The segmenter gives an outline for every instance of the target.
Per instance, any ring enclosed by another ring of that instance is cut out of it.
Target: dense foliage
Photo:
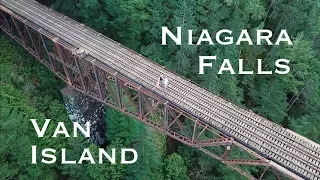
[[[303,1],[299,0],[197,0],[154,1],[146,0],[79,0],[52,0],[53,8],[83,23],[121,43],[143,54],[158,63],[196,82],[202,86],[260,114],[269,119],[306,137],[320,143],[320,2],[316,0]],[[1,111],[0,117],[2,122],[0,128],[1,135],[0,161],[0,177],[28,179],[46,178],[85,179],[149,179],[241,179],[238,174],[219,162],[196,150],[182,145],[174,150],[167,151],[164,137],[133,120],[110,109],[107,110],[106,119],[108,125],[107,135],[109,143],[107,150],[113,147],[134,147],[139,153],[139,161],[133,165],[127,166],[109,164],[90,166],[85,165],[69,166],[54,165],[50,166],[30,166],[31,145],[37,138],[28,120],[29,117],[46,118],[55,117],[55,121],[68,121],[59,92],[63,84],[19,47],[9,42],[7,37],[2,37],[0,44],[1,77],[0,81]],[[257,29],[270,29],[275,35],[285,28],[293,41],[293,47],[283,44],[279,46],[215,45],[188,46],[186,42],[179,46],[175,45],[173,41],[169,41],[167,46],[161,46],[161,26],[167,26],[173,30],[179,26],[183,27],[183,37],[187,36],[187,29],[192,29],[197,37],[202,29],[208,29],[210,33],[223,29],[230,29],[236,38],[242,29],[248,29],[253,38]],[[233,75],[227,74],[217,75],[218,68],[209,71],[204,75],[198,75],[198,55],[216,55],[218,59],[214,66],[219,67],[223,58],[229,58],[232,64],[237,68],[238,58],[245,58],[245,69],[256,69],[258,57],[262,59],[264,69],[274,69],[274,60],[284,57],[291,60],[290,64],[291,70],[288,75]],[[90,146],[80,138],[59,138],[54,141],[42,141],[41,147],[52,147],[69,146],[73,151],[72,156],[78,157],[84,147]],[[255,175],[259,170],[253,167],[245,169]],[[92,152],[96,150],[97,146],[91,145]],[[12,149],[21,149],[18,153]],[[117,122],[111,120],[117,118]]]

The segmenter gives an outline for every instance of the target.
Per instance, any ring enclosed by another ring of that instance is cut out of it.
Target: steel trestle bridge
[[[140,121],[189,146],[197,148],[210,156],[219,160],[241,174],[251,179],[262,179],[265,173],[273,172],[278,180],[284,176],[294,179],[307,179],[320,180],[320,145],[276,124],[213,93],[172,72],[131,50],[95,31],[63,15],[32,0],[0,0],[0,28],[14,39],[49,69],[68,84],[68,86],[110,106]],[[156,81],[160,75],[171,78],[167,90],[155,88]],[[260,166],[260,173],[253,176],[245,170],[244,166]],[[236,149],[241,150],[249,155],[239,156],[233,153]],[[89,54],[80,57],[77,52],[84,50]]]

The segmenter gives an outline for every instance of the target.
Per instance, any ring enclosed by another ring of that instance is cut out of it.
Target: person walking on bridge
[[[158,88],[162,87],[161,86],[162,83],[163,85],[163,79],[164,79],[162,75],[161,75],[158,80],[156,86]]]
[[[164,88],[166,91],[168,84],[168,78],[165,77],[163,81]]]
[[[157,88],[164,87],[165,91],[167,89],[168,83],[168,78],[164,77],[161,75],[158,80],[156,86]]]

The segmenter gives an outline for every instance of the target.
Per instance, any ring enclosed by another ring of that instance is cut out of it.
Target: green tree
[[[79,20],[79,12],[76,6],[76,0],[55,0],[54,4],[51,7],[56,10],[57,10],[67,16],[71,18],[73,18]]]
[[[87,164],[87,172],[89,176],[93,179],[101,180],[104,179],[109,179],[113,180],[118,179],[123,179],[127,166],[124,164],[120,164],[121,154],[121,148],[125,148],[120,140],[115,140],[111,142],[111,144],[106,149],[105,147],[106,152],[110,155],[112,155],[112,152],[111,154],[113,147],[116,151],[116,164],[111,164],[111,162],[106,162],[105,158],[102,165],[97,162],[94,164]],[[90,151],[94,159],[98,161],[99,157],[99,147],[95,146],[96,145],[91,145],[90,147]]]
[[[187,167],[186,167],[183,159],[179,154],[175,153],[172,153],[174,154],[169,155],[165,161],[166,163],[166,169],[165,167],[166,175],[166,179],[175,180],[184,179],[188,179],[187,172]]]

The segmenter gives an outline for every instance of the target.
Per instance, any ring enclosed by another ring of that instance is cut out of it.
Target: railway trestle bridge
[[[0,28],[14,39],[43,64],[64,81],[72,88],[85,94],[138,120],[187,145],[198,149],[218,160],[250,179],[263,179],[264,174],[273,172],[276,179],[288,178],[320,180],[320,145],[309,140],[223,98],[206,90],[129,49],[93,30],[59,13],[32,0],[0,0]],[[171,78],[167,90],[154,88],[157,78],[161,75]],[[259,166],[259,174],[252,175],[242,168],[246,166]],[[239,156],[233,153],[236,149],[240,149],[248,155]],[[78,55],[83,49],[89,54],[83,56]]]

